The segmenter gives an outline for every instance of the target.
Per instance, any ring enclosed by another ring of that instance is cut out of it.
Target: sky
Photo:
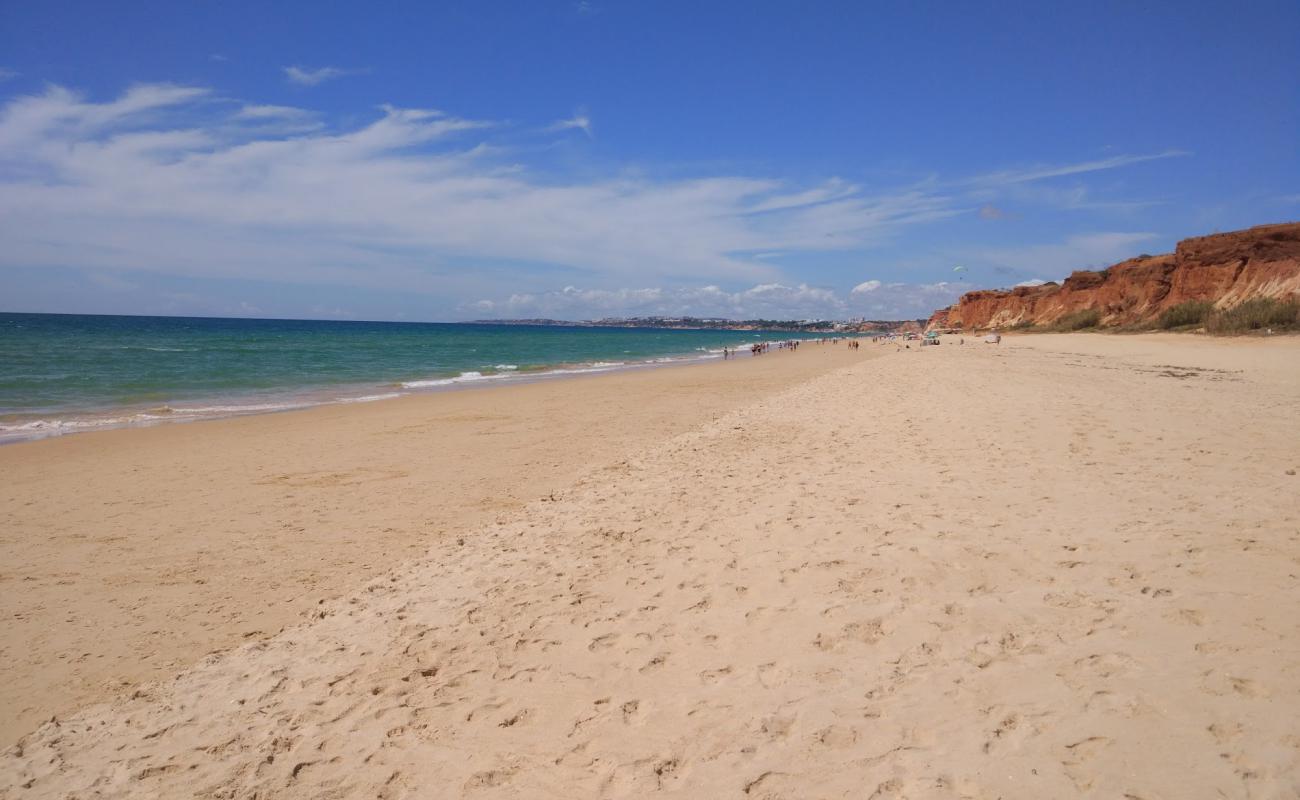
[[[1300,218],[1300,4],[1293,2],[707,2],[572,0],[401,2],[85,2],[0,0],[0,311],[437,321],[502,318],[679,315],[798,319],[923,317],[969,290],[1052,280],[1144,253],[1169,252],[1181,238]]]

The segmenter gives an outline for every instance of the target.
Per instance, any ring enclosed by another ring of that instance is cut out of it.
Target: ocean
[[[753,342],[824,336],[781,332],[434,323],[403,323],[0,313],[0,443],[93,429],[278,411],[329,403],[365,402],[460,386],[509,383],[719,358],[723,347],[740,347]]]

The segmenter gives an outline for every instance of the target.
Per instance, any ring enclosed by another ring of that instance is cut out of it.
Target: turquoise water
[[[779,332],[717,331],[419,323],[395,323],[67,315],[0,313],[0,440],[41,436],[92,428],[280,410],[330,402],[359,402],[460,385],[499,383],[632,368],[678,360],[718,358],[720,349],[763,340],[816,337]]]

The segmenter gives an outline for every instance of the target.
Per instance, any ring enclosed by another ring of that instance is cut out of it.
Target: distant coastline
[[[672,317],[650,316],[652,317],[606,318],[595,320],[573,321],[544,318],[512,319],[490,319],[474,320],[467,324],[480,324],[551,327],[645,328],[683,330],[778,331],[810,333],[837,333],[892,332],[918,328],[925,320],[770,320],[766,319],[738,320],[723,318]]]

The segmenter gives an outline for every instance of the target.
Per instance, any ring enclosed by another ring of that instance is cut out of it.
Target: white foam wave
[[[592,365],[587,367],[559,368],[539,374],[542,376],[551,375],[578,374],[600,373],[612,371],[620,365],[596,366]]]
[[[497,379],[507,376],[496,374],[488,375],[475,371],[461,372],[458,376],[450,378],[409,381],[401,383],[402,388],[412,389],[451,385],[469,382]]]
[[[138,413],[125,416],[40,420],[35,420],[22,423],[0,423],[0,436],[9,435],[33,435],[56,434],[135,424],[141,424],[169,419],[165,414]]]
[[[396,392],[386,393],[371,395],[367,395],[356,397],[350,397],[338,398],[337,402],[346,403],[362,403],[371,402],[402,397],[404,393]]]
[[[299,402],[275,403],[260,403],[240,405],[221,405],[194,407],[176,407],[171,409],[172,413],[184,415],[208,415],[254,413],[295,409],[308,407],[315,404],[301,401]]]

